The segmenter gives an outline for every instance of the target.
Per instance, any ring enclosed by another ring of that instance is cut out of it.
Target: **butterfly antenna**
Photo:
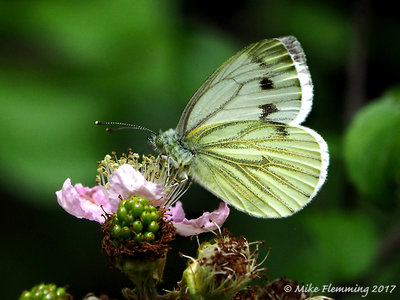
[[[116,128],[111,128],[107,127],[106,130],[107,132],[111,132],[116,131],[127,129],[135,129],[145,131],[147,131],[154,135],[157,135],[157,133],[145,127],[133,124],[121,122],[117,122],[113,121],[107,122],[99,121],[95,121],[95,125],[117,126],[121,126]]]

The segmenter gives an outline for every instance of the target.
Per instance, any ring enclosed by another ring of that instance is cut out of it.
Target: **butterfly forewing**
[[[212,74],[193,96],[185,109],[177,127],[177,133],[184,136],[198,127],[219,122],[238,120],[261,120],[295,125],[301,123],[307,115],[311,107],[312,93],[312,86],[310,74],[306,65],[303,51],[297,40],[293,36],[281,38],[264,40],[250,45],[235,55]]]
[[[233,121],[207,125],[200,127],[189,134],[184,141],[189,148],[195,149],[196,154],[190,166],[190,175],[207,189],[238,209],[259,217],[280,217],[290,215],[302,208],[306,203],[310,201],[325,180],[328,161],[327,145],[320,136],[310,129],[304,127],[259,121]]]
[[[175,131],[167,132],[163,135],[164,153],[171,155],[172,159],[186,166],[189,176],[217,196],[240,210],[258,217],[281,217],[291,215],[306,205],[315,195],[325,180],[328,166],[328,154],[326,142],[315,131],[298,125],[305,119],[311,108],[313,89],[304,53],[298,41],[293,36],[266,40],[249,45],[226,62],[212,74],[193,96],[186,107]]]

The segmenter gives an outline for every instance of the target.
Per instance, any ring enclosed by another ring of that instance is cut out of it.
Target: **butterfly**
[[[213,73],[194,94],[185,108],[176,128],[152,135],[150,141],[154,148],[185,169],[188,176],[212,193],[237,209],[253,216],[268,218],[276,218],[288,216],[302,209],[316,194],[326,180],[329,157],[327,144],[321,136],[311,129],[299,125],[306,117],[311,109],[313,94],[313,87],[304,52],[296,38],[289,36],[263,40],[249,45],[228,60]]]

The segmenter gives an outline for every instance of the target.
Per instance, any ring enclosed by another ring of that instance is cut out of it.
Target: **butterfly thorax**
[[[153,138],[152,144],[155,146],[156,150],[163,154],[168,155],[175,162],[179,165],[186,166],[190,165],[194,155],[190,150],[186,148],[182,140],[182,137],[177,134],[174,129],[169,129],[168,131],[162,132],[158,135]]]

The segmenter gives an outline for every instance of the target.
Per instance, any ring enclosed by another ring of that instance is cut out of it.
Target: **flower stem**
[[[155,260],[137,259],[122,257],[117,258],[114,263],[115,266],[128,276],[130,280],[134,283],[135,287],[132,291],[133,295],[132,299],[143,300],[153,300],[158,297],[158,293],[156,288],[156,284],[161,281],[166,259],[166,254],[160,258]]]

